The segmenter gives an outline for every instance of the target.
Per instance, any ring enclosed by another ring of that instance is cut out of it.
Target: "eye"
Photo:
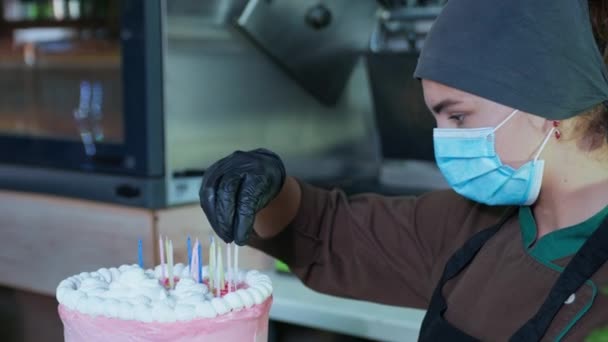
[[[462,123],[464,120],[465,115],[463,114],[455,114],[451,115],[447,118],[450,120],[456,121],[458,124]]]

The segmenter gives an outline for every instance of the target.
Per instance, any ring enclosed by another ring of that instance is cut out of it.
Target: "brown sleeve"
[[[302,189],[302,201],[297,215],[290,225],[275,237],[263,240],[256,236],[252,237],[249,244],[287,263],[292,271],[310,288],[323,293],[393,305],[426,308],[435,285],[432,274],[441,253],[446,250],[446,244],[460,243],[462,232],[457,228],[471,210],[472,204],[450,191],[433,192],[419,197],[386,197],[370,194],[348,197],[339,190],[327,191],[299,182]]]

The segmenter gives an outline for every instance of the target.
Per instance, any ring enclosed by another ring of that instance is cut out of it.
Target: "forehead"
[[[424,79],[422,81],[422,86],[425,98],[434,99],[447,96],[451,97],[462,98],[468,97],[473,95],[449,86],[430,80]]]
[[[470,93],[427,79],[422,79],[422,85],[425,102],[429,108],[444,100],[449,99],[465,103],[478,104],[482,104],[488,102],[493,102]]]

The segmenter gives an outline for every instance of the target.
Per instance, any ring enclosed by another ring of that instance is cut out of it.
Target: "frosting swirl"
[[[228,293],[221,297],[215,297],[205,284],[197,283],[190,275],[188,267],[183,264],[175,264],[174,269],[175,276],[179,280],[173,289],[166,289],[161,282],[161,267],[145,270],[136,265],[124,265],[117,268],[102,268],[92,273],[84,272],[70,277],[62,281],[57,288],[56,294],[58,302],[70,309],[95,316],[99,315],[127,320],[135,320],[145,322],[164,322],[187,321],[198,318],[209,318],[261,304],[272,294],[272,285],[269,277],[257,271],[240,272],[235,278],[242,288]],[[203,267],[203,275],[208,274],[207,267]]]

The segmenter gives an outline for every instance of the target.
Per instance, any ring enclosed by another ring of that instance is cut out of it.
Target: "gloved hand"
[[[244,245],[247,241],[252,230],[256,214],[278,195],[282,188],[286,177],[285,168],[280,158],[274,153],[265,149],[257,149],[248,152],[238,151],[218,161],[208,168],[205,172],[199,194],[200,204],[216,234],[227,243],[234,241],[239,245]]]

